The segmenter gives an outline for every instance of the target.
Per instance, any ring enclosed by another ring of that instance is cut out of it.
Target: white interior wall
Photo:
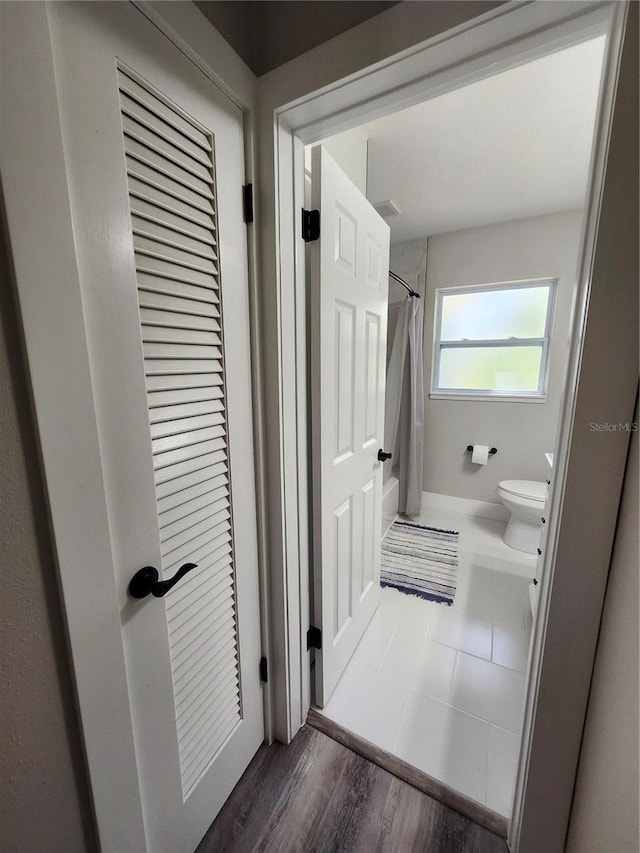
[[[368,138],[367,133],[361,128],[354,129],[329,137],[322,141],[322,145],[329,153],[344,172],[365,196],[367,195]],[[315,146],[305,146],[305,172],[311,175],[311,151]]]
[[[392,243],[390,250],[390,269],[405,280],[415,290],[423,295],[425,282],[427,254],[427,236],[420,238]],[[389,304],[400,302],[407,296],[406,290],[400,285],[390,280],[389,287]],[[393,235],[393,218],[388,222],[392,227],[392,237]]]
[[[415,290],[424,296],[426,272],[427,237],[392,244],[390,248],[390,255],[389,268],[407,282]],[[407,295],[407,291],[400,285],[389,278],[389,303],[387,337],[387,365],[389,361],[400,307]]]
[[[500,481],[506,479],[544,480],[549,474],[544,452],[554,450],[567,364],[571,307],[576,283],[576,267],[583,212],[572,211],[435,236],[428,240],[427,287],[425,310],[425,444],[423,491],[497,503],[495,489]],[[548,393],[545,402],[522,402],[430,399],[435,292],[436,288],[520,280],[553,276],[558,279],[550,353]],[[498,448],[485,467],[471,464],[467,444],[484,444]]]
[[[545,636],[537,638],[539,649],[544,642],[544,657],[538,672],[536,710],[531,723],[524,803],[518,841],[520,853],[564,849],[571,798],[573,794],[586,710],[597,642],[629,442],[627,431],[593,432],[591,422],[632,422],[638,383],[638,235],[639,231],[638,178],[638,71],[639,3],[630,3],[606,162],[606,174],[598,213],[595,251],[588,269],[580,272],[590,276],[591,284],[569,443],[564,484]],[[626,751],[597,750],[589,772],[602,783],[614,777],[617,792],[622,793],[624,782],[638,772],[638,754],[630,740]],[[599,698],[607,707],[607,724],[616,728],[619,709],[627,697],[618,678],[608,694]],[[632,639],[617,646],[622,660],[633,660],[634,650]],[[552,543],[556,537],[552,524],[547,535]],[[607,824],[622,812],[606,815]],[[624,10],[623,5],[613,4],[614,11]],[[637,832],[637,820],[629,829]]]
[[[637,757],[639,753],[639,662],[638,495],[639,440],[637,431],[632,437],[599,638],[568,838],[567,853],[610,853],[614,851],[636,851],[640,849],[639,814],[640,791]]]
[[[0,606],[0,644],[3,654],[0,723],[2,746],[0,753],[0,837],[2,850],[41,853],[48,851],[71,851],[79,853],[96,849],[91,808],[62,613],[58,595],[55,560],[51,543],[45,496],[38,459],[38,439],[30,403],[30,384],[21,349],[20,321],[10,283],[10,263],[5,248],[4,234],[0,232],[0,419],[2,442],[0,473],[4,498],[0,515],[0,563],[3,567],[3,585]]]

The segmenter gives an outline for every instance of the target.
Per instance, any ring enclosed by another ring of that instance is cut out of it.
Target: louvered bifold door
[[[214,136],[131,71],[119,68],[119,86],[135,256],[157,508],[164,577],[171,576],[186,561],[199,566],[165,598],[172,671],[183,796],[186,800],[241,718],[231,506],[226,429],[224,352],[220,291],[220,273],[216,227]]]

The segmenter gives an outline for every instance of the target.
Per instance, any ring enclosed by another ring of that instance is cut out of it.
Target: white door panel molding
[[[311,246],[311,377],[314,496],[315,625],[322,631],[322,648],[316,652],[316,702],[321,708],[327,703],[379,602],[380,544],[383,469],[377,453],[383,449],[389,249],[389,227],[321,145],[312,152],[312,207],[320,212],[320,237]]]

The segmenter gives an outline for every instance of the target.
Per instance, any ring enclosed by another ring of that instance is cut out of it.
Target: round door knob
[[[385,452],[381,449],[379,449],[378,452],[377,457],[378,461],[384,462],[385,461],[392,458],[392,453],[389,453]]]

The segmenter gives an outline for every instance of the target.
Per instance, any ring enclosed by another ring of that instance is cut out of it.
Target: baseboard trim
[[[318,710],[311,708],[308,713],[307,724],[348,748],[448,807],[497,835],[506,839],[508,824],[507,819],[426,774],[399,758],[381,749],[365,739],[353,733],[321,714]]]
[[[422,492],[422,507],[423,511],[428,509],[446,511],[451,511],[470,516],[503,521],[508,521],[510,514],[506,507],[501,504],[427,492]]]

